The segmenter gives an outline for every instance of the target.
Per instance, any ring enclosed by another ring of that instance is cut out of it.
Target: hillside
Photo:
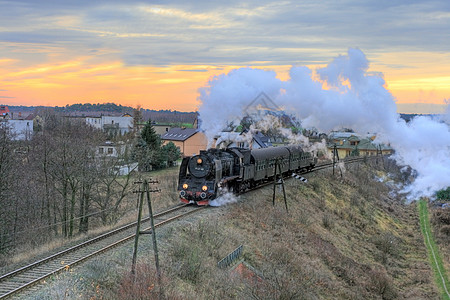
[[[402,198],[393,194],[394,182],[406,179],[392,161],[347,166],[342,178],[327,171],[317,172],[308,175],[309,182],[304,184],[294,179],[287,180],[286,184],[289,212],[285,210],[281,191],[277,191],[277,203],[272,207],[272,186],[242,195],[236,203],[217,208],[209,208],[205,213],[158,231],[161,264],[163,269],[163,286],[166,299],[439,299],[439,293],[434,283],[420,229],[416,204],[404,204]],[[37,298],[52,299],[62,296],[66,299],[84,298],[99,299],[157,299],[151,243],[146,236],[140,243],[138,276],[135,284],[129,275],[131,261],[132,245],[128,245],[81,267],[77,267],[37,293]],[[241,258],[247,267],[245,272],[217,269],[217,262],[241,244],[245,247]],[[161,195],[154,202],[173,202],[173,196]],[[164,175],[163,180],[170,181],[170,176],[176,176],[175,172],[171,175]]]
[[[17,115],[21,113],[22,116],[26,116],[36,111],[44,109],[51,109],[58,113],[65,115],[78,116],[90,116],[113,115],[121,115],[127,113],[132,115],[135,108],[128,106],[124,106],[113,103],[101,103],[94,104],[86,103],[84,104],[76,104],[59,107],[29,106],[8,106],[11,112]],[[197,112],[182,112],[174,110],[159,110],[145,109],[141,108],[141,110],[144,121],[150,120],[160,123],[193,123],[197,116]]]

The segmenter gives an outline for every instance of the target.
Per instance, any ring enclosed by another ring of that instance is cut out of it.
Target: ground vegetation
[[[307,185],[295,179],[286,180],[288,212],[285,208],[281,190],[276,190],[276,204],[272,206],[272,187],[263,188],[240,196],[237,202],[218,208],[209,208],[205,213],[163,228],[157,231],[163,275],[162,285],[157,287],[150,239],[140,243],[137,277],[130,276],[130,244],[105,257],[100,257],[91,265],[77,268],[40,292],[42,296],[63,293],[69,298],[83,297],[97,299],[156,299],[160,297],[167,299],[437,299],[441,296],[433,278],[433,272],[428,262],[427,252],[420,229],[419,214],[415,204],[406,203],[401,193],[395,193],[405,176],[392,161],[373,161],[365,163],[349,165],[342,172],[321,171],[309,175]],[[173,172],[161,173],[157,177],[170,184],[163,186],[170,192],[162,193],[153,199],[156,206],[176,202],[176,192],[170,193],[176,185],[176,168]],[[217,262],[239,246],[244,245],[243,255],[229,268],[218,268]]]

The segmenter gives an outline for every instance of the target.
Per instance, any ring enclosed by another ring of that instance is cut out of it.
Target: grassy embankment
[[[238,202],[224,207],[206,209],[204,213],[161,228],[157,231],[159,255],[163,274],[163,287],[165,299],[438,299],[440,294],[432,279],[433,273],[428,263],[427,253],[420,230],[418,212],[415,206],[404,204],[402,198],[394,196],[389,181],[397,180],[393,174],[403,174],[389,162],[385,164],[364,164],[347,166],[342,178],[327,171],[307,175],[309,182],[304,184],[294,178],[285,182],[289,212],[285,210],[281,191],[277,191],[276,205],[272,206],[272,187],[266,187],[240,196]],[[137,278],[129,276],[133,245],[125,245],[67,273],[58,276],[59,280],[39,291],[36,297],[40,299],[74,298],[111,299],[158,299],[153,258],[150,237],[144,235],[139,245]],[[217,262],[241,244],[245,245],[242,258],[259,277],[250,277],[228,270],[218,269]],[[152,199],[157,207],[174,201],[177,174],[173,172],[152,177],[160,180],[163,191]]]
[[[423,199],[418,202],[418,206],[420,217],[420,224],[424,239],[428,252],[429,259],[434,273],[436,282],[442,294],[442,298],[448,300],[450,299],[449,286],[449,282],[444,265],[437,246],[435,242],[430,228],[429,215],[428,211],[427,202]]]

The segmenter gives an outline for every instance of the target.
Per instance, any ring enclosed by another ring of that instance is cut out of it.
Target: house
[[[102,118],[101,116],[99,117],[86,117],[86,119],[85,119],[87,124],[97,129],[101,130],[103,129],[102,122]]]
[[[131,115],[127,114],[126,114],[122,116],[102,116],[102,126],[104,131],[109,132],[115,134],[120,134],[122,135],[126,133],[130,132],[133,127],[133,119]]]
[[[207,146],[207,139],[204,133],[195,128],[181,128],[172,128],[167,132],[160,137],[164,145],[172,141],[180,150],[183,154],[183,156],[189,156],[197,154],[202,150],[206,150]]]
[[[19,119],[13,119],[12,114],[9,109],[7,105],[0,105],[0,127],[7,130],[13,140],[30,140],[33,132],[33,120],[24,120],[19,112]]]
[[[27,120],[7,119],[4,119],[0,120],[0,127],[6,129],[9,133],[10,134],[12,139],[15,140],[30,140],[33,132],[33,121],[31,120]]]
[[[244,148],[255,149],[264,148],[272,146],[270,139],[258,131],[254,133],[250,133],[246,131],[241,132],[221,132],[215,139],[215,148],[222,148],[239,147]]]
[[[10,112],[8,106],[4,105],[0,105],[0,118],[7,119],[5,118],[9,118]]]
[[[122,135],[126,133],[130,132],[133,127],[133,117],[129,114],[125,114],[121,116],[98,116],[100,117],[93,116],[89,117],[85,117],[85,123],[95,128],[100,129],[110,134],[115,135],[119,134]]]
[[[379,144],[374,143],[375,136],[365,137],[367,138],[362,138],[353,132],[334,132],[329,135],[327,147],[330,155],[333,156],[333,153],[336,149],[339,159],[343,159],[348,156],[367,156],[384,155],[388,155],[393,153],[393,149],[389,145]]]
[[[97,156],[110,157],[118,157],[124,153],[125,151],[125,145],[122,143],[117,144],[110,141],[106,141],[98,146],[96,153],[97,153]]]
[[[157,134],[161,136],[168,132],[171,128],[172,127],[168,124],[158,124],[154,123],[156,124],[152,124],[152,126]]]
[[[97,158],[106,159],[110,159],[112,160],[118,158],[115,165],[111,170],[115,172],[120,175],[128,175],[131,171],[136,170],[138,166],[137,162],[126,164],[120,156],[124,155],[127,150],[127,146],[124,142],[114,143],[110,141],[107,141],[97,146],[96,154]]]

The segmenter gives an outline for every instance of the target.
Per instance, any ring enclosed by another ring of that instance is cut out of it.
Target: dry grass
[[[163,270],[163,296],[167,299],[427,299],[438,298],[438,293],[431,280],[432,276],[418,224],[417,212],[414,207],[403,204],[402,199],[389,196],[389,190],[384,183],[373,179],[386,172],[382,164],[367,165],[361,163],[358,167],[348,165],[343,178],[326,171],[309,175],[309,184],[304,184],[294,180],[287,180],[286,186],[289,214],[285,210],[281,192],[277,192],[277,202],[272,207],[272,186],[242,195],[238,202],[224,207],[208,209],[203,215],[176,223],[172,228],[166,228],[158,233],[161,263]],[[130,249],[113,258],[117,266],[102,269],[103,273],[116,272],[118,276],[106,277],[99,274],[93,276],[77,289],[87,297],[98,295],[121,299],[153,299],[156,287],[148,283],[155,282],[149,243],[143,241],[139,256],[141,277],[136,281],[130,280],[129,269]],[[241,244],[245,245],[242,259],[253,268],[258,277],[243,277],[237,273],[217,268],[217,262]],[[155,196],[155,206],[177,203],[176,195],[168,193]],[[175,184],[176,174],[156,174],[169,192]],[[395,166],[389,163],[389,172],[395,173]]]

